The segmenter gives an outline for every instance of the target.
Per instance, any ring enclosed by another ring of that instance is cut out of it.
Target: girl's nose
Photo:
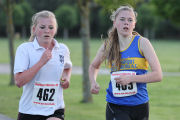
[[[49,32],[49,28],[47,28],[46,27],[45,32]]]
[[[128,25],[128,21],[127,20],[124,24],[124,25]]]

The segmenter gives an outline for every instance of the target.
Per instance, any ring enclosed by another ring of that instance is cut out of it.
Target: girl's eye
[[[45,26],[40,26],[40,29],[45,29]]]
[[[54,27],[53,26],[49,26],[49,29],[54,29]]]
[[[125,21],[125,19],[121,18],[120,21]]]
[[[130,19],[127,21],[131,22],[134,20]]]

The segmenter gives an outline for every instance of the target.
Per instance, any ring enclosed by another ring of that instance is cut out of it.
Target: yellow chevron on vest
[[[121,66],[120,70],[138,70],[139,69],[144,70],[148,70],[148,65],[149,67],[147,60],[144,58],[139,58],[134,57],[130,58],[127,58],[121,59]],[[114,63],[108,67],[112,68],[111,69],[111,71],[117,71],[117,67],[113,65],[115,64]]]
[[[141,69],[148,70],[148,63],[146,59],[144,58],[124,58],[126,59],[122,59],[121,62],[121,66],[120,70],[132,70]]]

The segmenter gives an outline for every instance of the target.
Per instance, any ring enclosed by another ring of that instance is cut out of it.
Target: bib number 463
[[[53,89],[46,89],[40,88],[37,94],[38,99],[39,97],[40,102],[41,100],[46,101],[54,101],[53,97],[55,92],[55,89],[51,88]]]
[[[132,90],[133,89],[133,85],[134,84],[130,83],[127,85],[123,85],[116,83],[116,88],[118,88],[118,90]]]

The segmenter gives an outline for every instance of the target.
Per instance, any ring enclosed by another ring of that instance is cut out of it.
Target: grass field
[[[82,98],[82,75],[72,75],[70,88],[64,91],[65,102],[66,106],[66,120],[105,120],[105,106],[106,102],[105,100],[106,90],[109,80],[109,75],[100,75],[97,79],[101,87],[100,95],[93,95],[93,103],[86,104],[81,102]],[[164,77],[162,83],[154,83],[148,84],[148,88],[150,100],[150,120],[180,120],[180,114],[177,113],[180,111],[180,97],[179,93],[180,89],[179,84],[180,86],[180,77],[174,77],[170,76],[168,77]],[[180,57],[179,53],[180,49],[180,41],[172,41],[174,40],[164,41],[157,40],[155,41],[151,41],[159,58],[163,71],[164,72],[180,72]],[[22,93],[22,88],[18,88],[15,86],[8,86],[10,80],[9,75],[0,75],[0,113],[8,116],[15,119],[17,116],[18,108],[18,104],[20,97]],[[80,39],[72,39],[67,41],[61,41],[68,46],[71,52],[71,59],[74,66],[82,66],[82,45]],[[9,63],[8,43],[6,39],[0,39],[0,63]],[[94,57],[99,47],[103,42],[100,40],[91,40],[90,44],[90,48],[91,62]],[[18,45],[22,43],[27,40],[23,40],[19,41],[14,41],[14,48],[16,49]]]
[[[180,49],[180,41],[170,40],[162,41],[164,40],[158,40],[154,41],[151,41],[152,45],[153,45],[156,52],[160,61],[162,68],[164,72],[180,72],[180,57],[179,53]],[[69,48],[71,53],[71,59],[73,63],[74,66],[81,66],[82,64],[82,43],[80,39],[72,39],[65,41],[59,40],[58,38],[59,42],[65,43]],[[8,45],[7,38],[6,40],[0,39],[0,56],[4,56],[2,57],[0,57],[0,63],[9,63],[9,58]],[[95,56],[98,49],[102,43],[102,40],[91,40],[90,43],[90,56],[91,62]],[[16,49],[18,45],[28,40],[24,40],[18,41],[16,40],[14,43],[14,48]]]
[[[72,75],[71,84],[69,89],[65,90],[64,89],[64,93],[66,108],[65,115],[66,113],[66,120],[105,120],[105,104],[106,106],[105,97],[106,93],[105,91],[109,81],[109,76],[107,75],[104,76],[100,75],[97,79],[101,87],[101,90],[99,95],[93,95],[93,101],[95,102],[86,104],[85,103],[81,103],[82,97],[82,77],[79,75]],[[148,88],[150,100],[150,120],[179,120],[180,118],[180,114],[178,114],[180,110],[180,97],[179,93],[180,89],[179,84],[180,86],[180,77],[164,77],[163,81],[159,83],[154,83],[148,84]],[[0,75],[0,102],[1,100],[0,107],[0,113],[4,114],[12,118],[16,118],[17,117],[18,107],[18,102],[20,98],[22,92],[22,88],[18,88],[15,86],[8,86],[9,76],[7,75]]]

